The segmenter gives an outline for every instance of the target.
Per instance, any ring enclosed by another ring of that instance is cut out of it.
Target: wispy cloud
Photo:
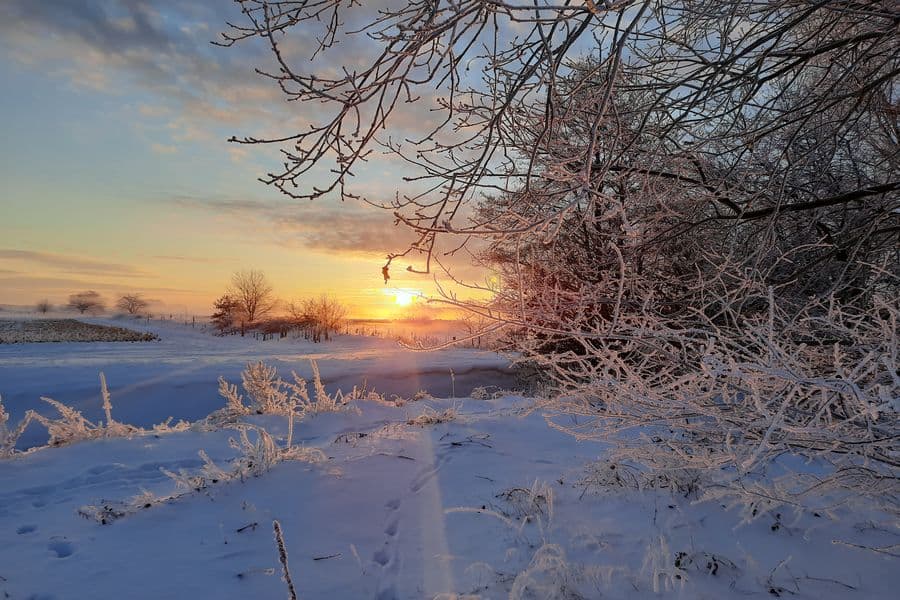
[[[203,264],[209,264],[227,262],[220,259],[200,257],[176,255],[155,255],[151,258],[163,260],[183,262],[189,262]]]
[[[25,262],[70,273],[101,275],[109,277],[139,277],[151,275],[147,272],[130,265],[118,263],[106,262],[88,258],[70,256],[45,252],[17,249],[6,249],[0,248],[0,260]]]
[[[177,0],[4,0],[0,5],[0,45],[11,59],[68,80],[71,85],[111,94],[142,92],[147,96],[135,108],[136,117],[165,120],[173,140],[222,138],[221,132],[211,135],[207,128],[248,126],[255,133],[286,119],[285,105],[279,88],[254,73],[253,66],[271,64],[272,58],[261,44],[247,43],[227,50],[209,44],[236,14],[232,3],[215,0],[184,2]]]
[[[85,279],[63,277],[41,276],[26,276],[0,276],[0,289],[7,290],[23,290],[31,292],[52,293],[52,294],[69,293],[90,289],[112,294],[120,293],[129,290],[128,286],[115,283]],[[150,287],[142,286],[140,291],[145,292],[165,294],[194,294],[195,290],[167,287]]]
[[[300,129],[327,109],[307,102],[299,112],[296,104],[286,102],[284,94],[274,82],[255,73],[255,68],[277,72],[279,67],[268,47],[259,40],[248,40],[227,49],[209,44],[228,28],[226,23],[243,21],[235,3],[217,0],[5,0],[0,3],[0,48],[4,48],[11,59],[67,80],[71,85],[109,94],[142,92],[144,96],[134,105],[135,118],[162,122],[171,142],[223,140],[222,129],[230,134],[281,137],[285,128]],[[343,67],[351,69],[363,66],[373,47],[366,36],[348,36],[330,51],[321,55],[315,69],[337,75]],[[437,94],[412,104],[400,103],[392,120],[395,127],[411,134],[437,124],[438,116],[431,112]],[[315,34],[305,35],[302,27],[282,41],[285,59],[305,69],[317,45]],[[154,140],[153,151],[169,151],[173,144]],[[236,163],[244,158],[240,150],[230,153]]]
[[[169,200],[183,208],[199,210],[233,219],[247,235],[256,235],[260,241],[295,248],[302,248],[334,256],[357,257],[381,261],[388,253],[405,251],[416,239],[416,234],[404,225],[396,225],[392,214],[388,211],[348,202],[337,204],[326,202],[265,201],[260,199],[210,198],[194,196],[178,196]],[[447,238],[438,242],[433,256],[459,279],[475,285],[484,285],[488,273],[485,268],[475,263],[472,256],[483,248],[484,243],[469,239],[466,248],[459,249],[462,238]],[[404,271],[408,265],[420,269],[424,268],[424,257],[420,254],[412,253],[392,264],[391,278],[398,281],[421,281],[421,275],[409,275]],[[445,272],[437,262],[432,262],[433,274],[440,279],[446,280]]]
[[[407,228],[395,226],[393,217],[389,212],[346,202],[336,206],[328,202],[308,203],[280,202],[269,202],[253,199],[223,199],[180,196],[170,200],[180,206],[232,217],[241,222],[255,222],[265,225],[267,231],[281,244],[295,247],[299,246],[332,254],[371,255],[383,256],[390,252],[406,248],[416,237]]]

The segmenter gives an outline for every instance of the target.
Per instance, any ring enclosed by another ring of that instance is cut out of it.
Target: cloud
[[[404,249],[415,240],[415,235],[405,227],[395,226],[393,216],[387,211],[346,202],[336,206],[326,201],[309,203],[285,202],[269,202],[253,199],[223,199],[180,196],[170,200],[180,206],[229,216],[243,223],[256,222],[263,224],[270,238],[274,229],[279,244],[290,246],[299,246],[331,254],[370,255],[384,256],[388,253]]]
[[[33,293],[72,293],[84,290],[91,289],[111,294],[117,294],[128,290],[120,284],[73,278],[41,276],[36,277],[28,276],[14,276],[6,277],[0,276],[0,287],[6,290],[18,290]],[[193,294],[197,291],[178,288],[162,287],[142,287],[141,291],[160,293]]]
[[[295,103],[286,102],[286,96],[275,82],[256,73],[255,68],[276,72],[280,69],[267,45],[260,40],[246,40],[227,49],[209,44],[228,28],[226,22],[243,23],[244,18],[232,1],[212,0],[3,0],[0,4],[0,47],[8,49],[8,57],[69,81],[71,85],[110,94],[142,92],[146,95],[133,105],[137,126],[140,119],[164,120],[164,128],[173,142],[222,140],[224,134],[282,137],[285,130],[298,131],[331,112],[331,107],[305,102],[301,111]],[[377,44],[364,35],[342,36],[340,43],[321,54],[314,68],[320,74],[340,76],[342,66],[353,70],[365,66]],[[415,137],[440,120],[439,115],[430,111],[438,94],[420,90],[421,101],[410,104],[399,102],[391,121],[396,131]],[[308,60],[317,46],[314,24],[302,25],[281,41],[284,59],[303,72],[311,68]],[[366,11],[345,11],[347,30],[383,2],[366,3]],[[156,141],[155,151],[169,151],[172,144]],[[230,152],[234,162],[244,158],[240,150]]]
[[[220,259],[174,255],[155,255],[151,257],[155,259],[183,262],[191,262],[203,264],[219,263],[226,262]]]
[[[327,201],[305,202],[287,201],[283,202],[241,198],[214,198],[182,195],[168,200],[182,208],[204,211],[215,215],[224,216],[238,224],[244,236],[253,236],[258,241],[294,248],[301,248],[333,256],[358,257],[381,262],[387,254],[405,251],[417,238],[416,234],[404,225],[395,225],[392,213],[374,207],[346,202],[336,204]],[[488,273],[487,269],[474,263],[471,252],[477,252],[484,242],[470,239],[466,248],[449,255],[450,250],[458,248],[464,239],[448,236],[437,243],[431,273],[443,281],[448,279],[438,260],[458,279],[478,285],[483,285]],[[422,277],[405,272],[408,266],[424,269],[424,254],[414,252],[393,262],[391,268],[392,282],[411,281]]]
[[[142,277],[150,274],[133,266],[124,264],[99,261],[91,259],[37,251],[14,249],[0,249],[0,260],[18,261],[32,263],[59,270],[74,273],[103,275],[110,277]]]
[[[239,21],[232,3],[215,0],[184,2],[172,0],[5,0],[0,3],[0,48],[6,47],[9,58],[69,81],[74,86],[114,94],[142,91],[151,94],[135,106],[136,116],[147,118],[167,118],[174,133],[184,131],[186,125],[211,127],[251,125],[255,129],[284,120],[286,109],[281,92],[272,82],[257,75],[252,67],[269,65],[274,61],[263,45],[253,42],[226,49],[210,45],[229,19]],[[192,137],[206,139],[214,136],[202,135],[195,131]]]

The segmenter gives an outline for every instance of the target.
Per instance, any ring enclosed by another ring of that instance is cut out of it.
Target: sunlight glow
[[[402,290],[398,290],[395,294],[395,301],[398,305],[403,306],[407,306],[411,304],[415,296],[411,293]]]
[[[402,307],[410,306],[417,298],[423,297],[421,290],[406,288],[389,288],[384,290],[385,295],[393,296],[395,304]]]

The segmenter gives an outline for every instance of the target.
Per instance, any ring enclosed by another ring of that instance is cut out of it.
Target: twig
[[[257,526],[258,526],[258,522],[253,522],[240,528],[236,530],[237,533],[241,533],[248,529],[252,528],[254,531]]]
[[[379,452],[378,455],[397,458],[406,460],[415,461],[415,458],[404,455],[396,454],[392,454],[384,452]]]
[[[805,578],[812,581],[817,581],[836,584],[844,587],[851,590],[857,590],[857,588],[853,586],[834,579],[826,578],[814,577],[806,575]]]
[[[334,554],[322,556],[314,557],[313,558],[314,561],[319,561],[324,560],[341,557],[343,553],[336,553]]]
[[[363,575],[365,575],[366,571],[355,545],[351,543],[350,548],[352,554],[357,562],[360,569]]]
[[[273,527],[279,553],[279,558],[282,565],[283,573],[283,579],[287,585],[290,600],[298,600],[297,595],[292,580],[288,565],[288,558],[280,524],[277,520],[273,520]]]
[[[889,546],[881,548],[877,547],[872,547],[853,543],[835,539],[831,541],[834,544],[839,544],[851,547],[868,550],[897,558],[900,558],[900,553],[892,552],[888,551],[887,548],[893,549],[898,547],[897,545]]]
[[[242,579],[250,575],[254,574],[273,575],[275,571],[273,568],[255,568],[257,569],[252,569],[238,573],[236,576],[238,579]]]

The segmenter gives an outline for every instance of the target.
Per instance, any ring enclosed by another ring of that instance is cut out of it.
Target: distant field
[[[79,342],[118,342],[151,341],[159,338],[154,334],[138,332],[125,328],[85,323],[72,319],[44,319],[24,320],[0,319],[0,344],[7,343]]]

